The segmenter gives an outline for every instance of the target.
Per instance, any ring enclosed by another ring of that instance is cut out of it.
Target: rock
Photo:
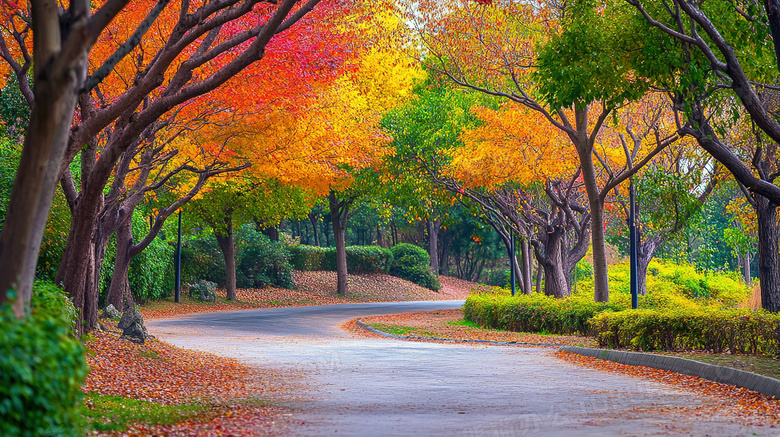
[[[192,298],[202,302],[215,302],[216,298],[216,294],[215,292],[217,285],[216,283],[204,280],[200,280],[195,284],[188,284],[190,296]]]
[[[102,316],[104,318],[116,318],[120,317],[120,313],[119,312],[112,304],[109,304],[104,308]]]
[[[123,330],[121,338],[129,340],[138,343],[144,343],[145,339],[149,337],[148,333],[143,321],[143,317],[140,312],[135,309],[134,305],[130,305],[122,315],[122,317],[117,327]]]

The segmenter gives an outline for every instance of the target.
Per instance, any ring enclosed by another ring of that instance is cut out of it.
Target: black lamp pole
[[[510,229],[510,252],[509,256],[510,272],[511,294],[513,296],[515,296],[516,290],[516,277],[514,268],[515,260],[515,242],[513,233]]]
[[[638,309],[638,278],[637,274],[638,270],[637,257],[637,247],[636,212],[635,191],[633,181],[633,177],[630,177],[629,194],[629,215],[628,219],[630,246],[630,289],[632,301],[632,309]]]
[[[181,274],[181,238],[182,216],[182,212],[180,209],[178,216],[178,232],[175,265],[175,302],[178,303],[180,302]]]

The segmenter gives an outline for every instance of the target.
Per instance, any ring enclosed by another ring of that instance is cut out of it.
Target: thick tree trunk
[[[348,292],[347,279],[348,274],[347,269],[346,253],[345,232],[350,202],[344,201],[338,201],[334,192],[332,190],[328,196],[332,222],[336,251],[337,285],[337,294],[341,296],[346,296]]]
[[[777,205],[760,195],[755,194],[755,203],[758,225],[758,268],[762,303],[762,307],[771,312],[780,312],[780,257],[778,253]]]
[[[133,244],[132,225],[132,220],[127,220],[126,223],[121,224],[116,233],[116,257],[111,282],[105,303],[113,305],[120,312],[124,310],[124,306],[125,298],[130,294],[128,273],[131,260],[130,253]]]
[[[427,219],[426,223],[429,240],[429,252],[431,261],[430,266],[433,272],[438,274],[439,270],[438,247],[438,232],[441,225],[441,221],[437,219]]]
[[[336,249],[337,279],[337,294],[341,296],[346,296],[347,292],[347,275],[348,277],[346,258],[345,230],[339,225],[339,221],[334,219],[333,222],[333,229]]]
[[[536,258],[544,268],[545,280],[544,291],[546,295],[558,298],[564,298],[571,294],[565,266],[565,262],[563,254],[565,231],[562,227],[555,227],[552,232],[547,232],[543,256]]]
[[[609,288],[607,264],[604,213],[603,208],[603,204],[601,200],[591,151],[588,149],[586,153],[579,153],[581,147],[578,147],[579,160],[582,167],[583,179],[587,194],[591,215],[591,245],[593,258],[594,276],[594,297],[597,302],[609,302]]]
[[[227,298],[231,301],[236,301],[236,263],[235,254],[234,235],[232,221],[232,217],[228,217],[224,222],[225,228],[215,232],[215,236],[222,251],[225,262],[226,286],[226,290]]]
[[[83,71],[66,70],[59,75],[36,75],[34,91],[36,103],[32,111],[30,121],[12,191],[0,239],[0,291],[0,306],[8,300],[5,290],[15,290],[19,298],[15,300],[13,307],[16,317],[22,318],[31,298],[36,266],[44,231],[66,150],[68,134],[76,104],[76,92],[83,78]],[[55,6],[50,12],[53,16],[52,31],[58,32],[59,25]],[[60,47],[43,48],[39,50],[54,52]],[[36,58],[36,62],[47,64],[48,59]],[[39,42],[39,32],[35,30],[35,43]],[[33,22],[33,27],[47,24]]]
[[[262,229],[262,233],[268,237],[273,241],[278,242],[280,238],[279,230],[277,226],[273,226],[271,227],[267,227]]]

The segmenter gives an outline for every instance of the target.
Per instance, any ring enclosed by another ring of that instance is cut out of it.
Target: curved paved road
[[[729,422],[713,416],[697,417],[687,409],[707,405],[713,399],[701,399],[658,383],[572,366],[549,355],[551,349],[445,344],[357,338],[336,328],[338,324],[353,318],[374,315],[461,307],[463,301],[353,304],[256,310],[191,315],[175,319],[150,321],[147,325],[152,334],[174,345],[239,358],[246,362],[289,370],[299,379],[296,392],[275,400],[300,410],[294,416],[306,424],[290,430],[290,435],[311,436],[553,436],[676,435],[713,436],[771,435],[770,430]]]

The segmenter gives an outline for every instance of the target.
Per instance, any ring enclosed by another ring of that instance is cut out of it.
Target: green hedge
[[[412,244],[402,243],[391,248],[393,259],[393,264],[390,270],[390,274],[401,278],[438,292],[441,288],[438,275],[433,272],[430,267],[430,256],[425,250]]]
[[[393,255],[390,250],[379,246],[347,246],[346,250],[347,260],[347,269],[349,273],[387,273],[393,263]],[[336,248],[300,245],[291,248],[291,263],[294,269],[304,271],[336,271]]]
[[[0,400],[0,436],[84,436],[83,422],[79,403],[83,396],[80,388],[88,371],[83,346],[73,335],[76,310],[61,290],[51,284],[35,283],[30,316],[22,320],[16,319],[9,305],[0,306]]]
[[[724,310],[711,308],[703,310],[629,310],[612,313],[604,313],[597,316],[591,321],[600,345],[606,347],[639,350],[659,350],[664,351],[687,350],[710,350],[718,353],[729,350],[733,353],[746,353],[773,356],[780,354],[778,343],[780,332],[780,315],[764,312],[739,309]]]
[[[529,295],[518,295],[514,297],[498,294],[474,294],[468,297],[463,307],[464,318],[481,326],[496,329],[524,332],[535,332],[565,335],[579,334],[584,335],[594,334],[590,321],[593,316],[604,311],[613,311],[623,309],[622,305],[611,303],[599,303],[580,298],[562,300],[536,293]]]

